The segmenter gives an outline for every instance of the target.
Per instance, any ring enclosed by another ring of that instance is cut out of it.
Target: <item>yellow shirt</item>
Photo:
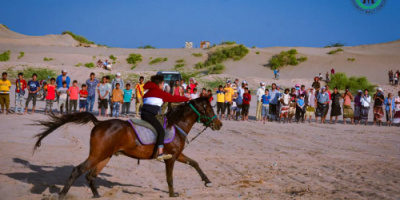
[[[234,93],[234,89],[231,87],[226,87],[225,89],[224,87],[225,96],[225,100],[228,102],[232,101],[232,97]]]
[[[9,80],[3,81],[1,78],[0,81],[0,94],[9,94],[10,86],[11,86],[11,82]]]
[[[224,103],[225,101],[225,93],[223,91],[219,91],[219,90],[215,93],[217,93],[217,102]]]
[[[144,87],[143,89],[144,83],[140,84],[139,82],[138,85],[137,83],[135,87],[136,91],[136,97],[141,98],[143,97],[144,93]]]

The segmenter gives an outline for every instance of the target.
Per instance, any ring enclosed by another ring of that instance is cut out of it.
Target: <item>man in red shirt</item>
[[[18,109],[20,109],[20,114],[22,115],[24,112],[24,104],[25,106],[24,100],[25,88],[26,90],[27,86],[26,80],[23,79],[23,73],[19,73],[18,75],[18,79],[15,82],[16,87],[15,92],[15,113],[18,113]]]
[[[242,113],[243,117],[242,120],[244,121],[248,121],[249,107],[250,107],[251,95],[249,92],[249,91],[248,87],[245,87],[243,96]]]
[[[162,90],[164,86],[164,77],[160,75],[156,75],[151,77],[151,81],[147,82],[144,86],[144,90],[145,89],[149,91],[143,96],[143,106],[141,112],[141,119],[150,123],[156,130],[158,134],[156,145],[158,149],[158,153],[157,160],[161,161],[162,160],[166,160],[172,157],[170,154],[163,154],[165,132],[163,127],[157,119],[156,115],[160,112],[161,106],[164,102],[182,102],[189,101],[189,99],[183,96],[173,96],[169,93]]]

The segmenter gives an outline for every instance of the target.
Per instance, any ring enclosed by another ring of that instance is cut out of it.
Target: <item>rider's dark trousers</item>
[[[156,130],[158,134],[157,140],[156,143],[156,147],[163,147],[165,134],[164,128],[162,126],[155,116],[155,115],[150,114],[145,112],[142,112],[141,115],[141,119],[150,123]]]

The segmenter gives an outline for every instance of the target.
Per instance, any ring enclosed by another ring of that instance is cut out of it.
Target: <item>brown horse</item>
[[[42,139],[61,126],[68,123],[86,124],[92,121],[95,125],[91,132],[90,145],[90,152],[88,158],[82,163],[74,168],[67,182],[59,195],[60,200],[64,198],[74,181],[85,172],[88,171],[86,178],[92,191],[94,197],[100,197],[95,184],[94,180],[115,153],[121,153],[132,158],[141,159],[152,159],[154,145],[141,145],[134,130],[129,122],[117,119],[113,119],[104,121],[100,121],[91,113],[85,112],[60,116],[50,116],[50,121],[39,121],[39,125],[42,125],[46,127],[45,131],[36,135],[38,139],[34,147],[34,150],[41,145]],[[222,123],[216,117],[208,98],[199,98],[182,104],[167,113],[167,127],[174,125],[179,127],[188,134],[195,122],[200,122],[214,130],[218,130],[222,127]],[[180,195],[174,192],[173,183],[173,169],[175,160],[190,165],[196,169],[207,187],[213,186],[210,181],[200,168],[197,162],[184,155],[182,152],[184,148],[186,135],[177,133],[174,140],[170,143],[165,145],[165,152],[173,155],[171,159],[165,160],[167,180],[169,191],[169,197],[175,197]]]

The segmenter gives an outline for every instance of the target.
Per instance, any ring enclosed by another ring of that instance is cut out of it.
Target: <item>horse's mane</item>
[[[167,126],[170,127],[174,124],[176,124],[183,119],[186,115],[191,109],[188,103],[182,103],[182,104],[171,110],[166,113],[166,116],[168,120],[168,122]],[[188,102],[195,106],[203,102],[207,102],[209,101],[208,97],[199,97],[199,98],[192,100],[191,100]]]

